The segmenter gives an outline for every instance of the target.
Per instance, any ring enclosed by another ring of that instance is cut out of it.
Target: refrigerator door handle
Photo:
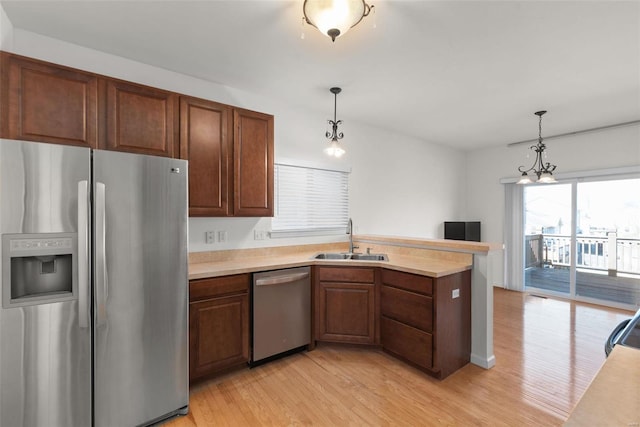
[[[89,304],[88,304],[90,284],[89,277],[89,205],[88,182],[86,179],[78,182],[77,216],[78,220],[78,290],[78,319],[80,328],[89,328]]]
[[[107,317],[106,307],[108,283],[106,264],[106,211],[105,198],[106,188],[104,183],[97,182],[95,196],[95,219],[96,223],[95,230],[95,255],[96,259],[95,266],[96,319],[97,325],[102,325],[106,323]]]

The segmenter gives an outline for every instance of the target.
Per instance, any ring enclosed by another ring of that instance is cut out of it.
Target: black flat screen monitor
[[[461,221],[446,221],[444,224],[444,238],[454,240],[481,241],[480,228],[480,222],[478,221],[465,222]]]

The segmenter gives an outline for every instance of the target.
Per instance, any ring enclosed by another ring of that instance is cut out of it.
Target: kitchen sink
[[[312,258],[317,259],[326,259],[335,260],[350,259],[351,255],[352,254],[344,253],[321,253],[316,255]]]
[[[382,261],[388,261],[388,258],[386,254],[352,254],[350,259],[355,260],[363,260]]]
[[[388,261],[388,258],[386,254],[368,254],[352,253],[354,254],[346,253],[319,253],[314,256],[313,259],[330,260],[343,260],[376,261]]]

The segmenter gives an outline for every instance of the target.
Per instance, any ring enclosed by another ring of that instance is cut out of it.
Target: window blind
[[[346,172],[291,165],[276,164],[274,169],[275,183],[275,215],[272,221],[272,235],[283,234],[297,234],[312,233],[321,234],[344,233],[348,222],[348,173]]]

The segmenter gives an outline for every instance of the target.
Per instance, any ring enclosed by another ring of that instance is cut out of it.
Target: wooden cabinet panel
[[[2,114],[0,130],[2,137],[6,138],[82,146],[96,148],[98,143],[98,79],[96,75],[4,53],[0,58],[2,62],[2,95],[1,106]]]
[[[435,310],[434,327],[434,336],[437,332],[435,345],[438,351],[434,353],[434,366],[439,369],[441,378],[445,377],[466,364],[470,362],[471,344],[471,269],[466,271],[436,279],[436,295],[434,299]],[[459,297],[452,297],[455,289],[458,293]]]
[[[189,298],[191,302],[198,300],[205,299],[237,293],[248,293],[251,281],[249,273],[229,276],[191,280],[189,283]]]
[[[359,267],[321,267],[318,273],[320,281],[356,282],[359,283],[374,283],[375,277],[375,271],[373,268]]]
[[[432,332],[433,318],[433,305],[432,298],[430,297],[383,285],[381,288],[381,315],[404,323],[427,332]]]
[[[431,369],[433,364],[433,335],[389,318],[382,316],[381,321],[381,330],[382,342],[384,349],[398,356],[403,359],[407,360],[427,369]]]
[[[432,295],[433,291],[433,278],[392,270],[383,269],[382,274],[382,284],[388,285],[402,289],[427,295]]]
[[[180,97],[180,157],[189,160],[189,216],[230,216],[233,205],[230,196],[229,185],[233,177],[230,173],[230,165],[232,165],[231,134],[231,107],[229,106],[195,98]]]
[[[320,282],[318,329],[318,340],[328,341],[373,344],[375,340],[375,288],[374,284],[330,283]]]
[[[273,138],[274,132],[274,118],[270,115],[239,109],[234,109],[234,197],[234,216],[255,216],[266,217],[273,216],[273,200],[274,144]]]
[[[191,303],[189,316],[190,338],[190,379],[195,379],[233,366],[242,364],[247,362],[249,358],[249,329],[248,294],[223,297]]]
[[[111,79],[106,79],[106,89],[107,93],[106,106],[106,144],[105,149],[169,157],[177,157],[176,140],[175,134],[177,115],[177,94],[149,87]]]

